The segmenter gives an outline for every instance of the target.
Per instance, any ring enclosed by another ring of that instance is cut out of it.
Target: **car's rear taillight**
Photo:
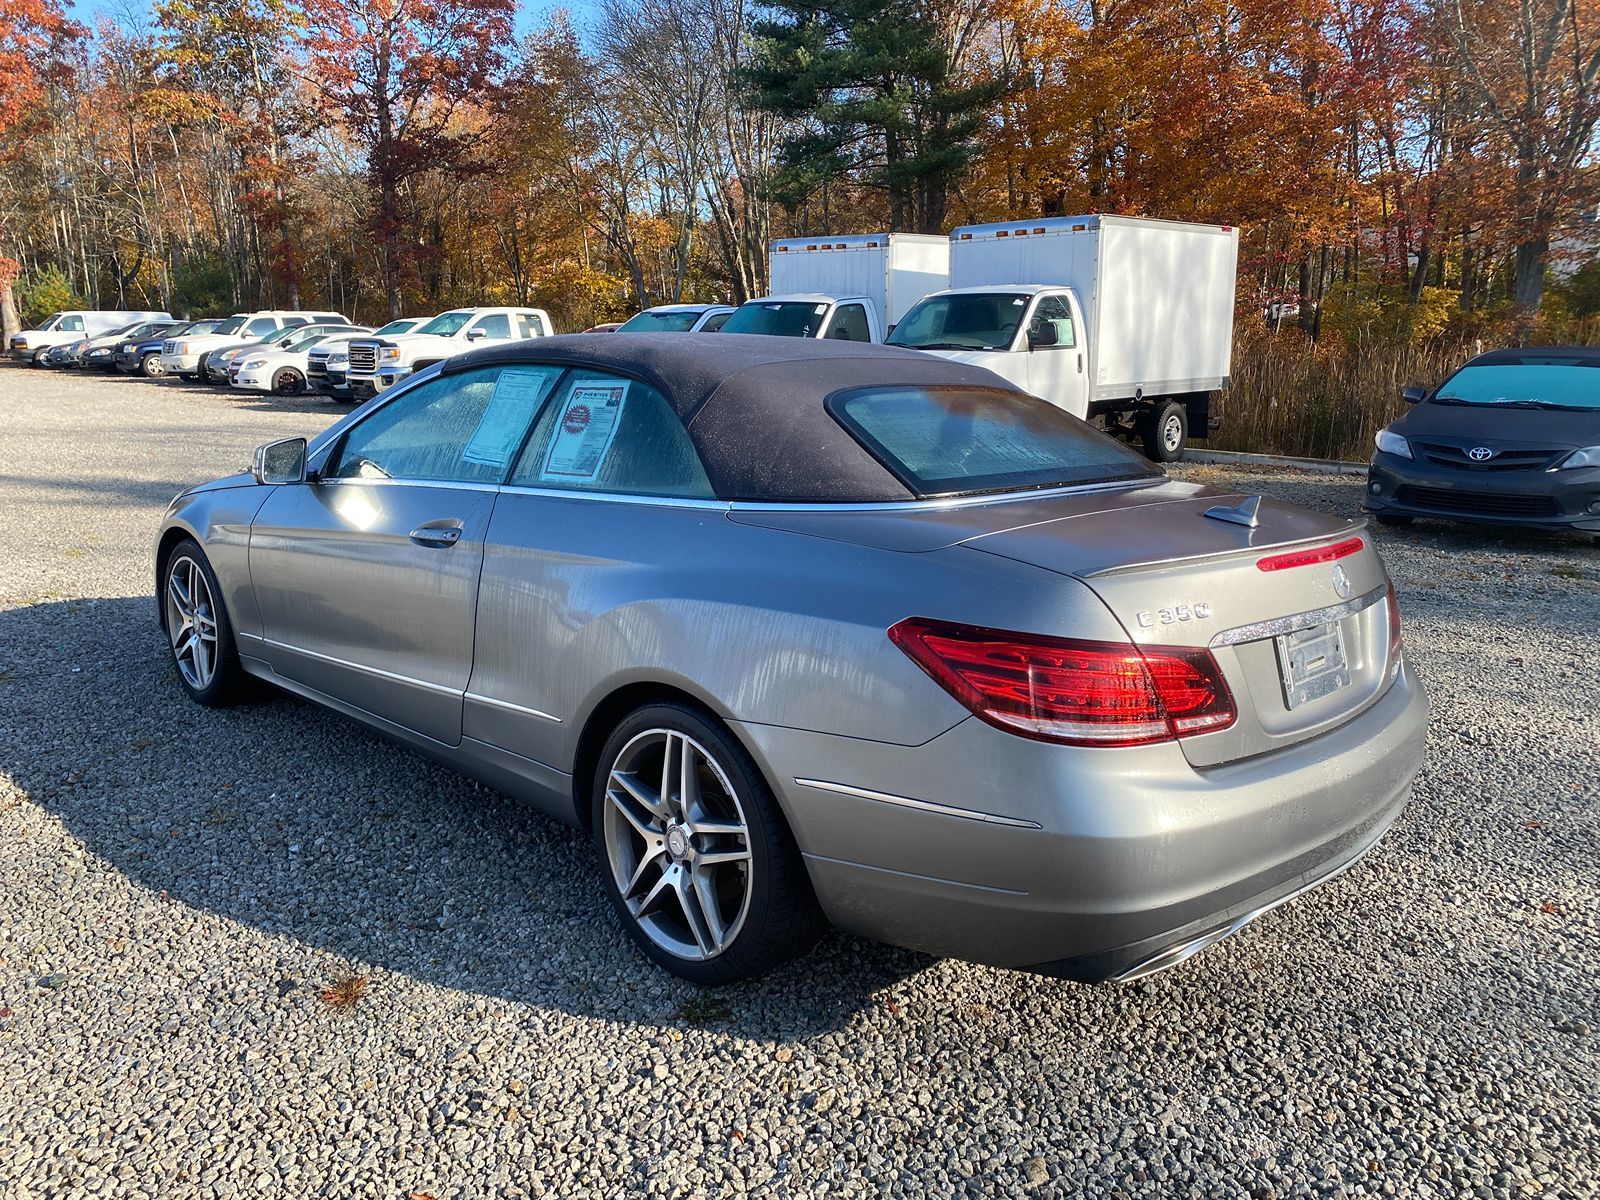
[[[1391,667],[1397,663],[1402,649],[1402,634],[1397,595],[1392,580],[1388,583],[1387,600],[1389,644],[1389,663]]]
[[[1237,718],[1232,696],[1209,649],[1138,647],[1130,643],[1090,641],[1011,632],[920,618],[906,618],[889,629],[889,637],[950,694],[981,719],[1013,733],[1040,740],[1080,745],[1125,746],[1156,742],[1228,728]]]

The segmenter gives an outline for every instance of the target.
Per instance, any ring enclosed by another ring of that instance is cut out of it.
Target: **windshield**
[[[453,311],[438,315],[415,332],[420,334],[429,335],[450,336],[460,331],[472,318],[474,314],[470,311]]]
[[[655,312],[647,310],[639,313],[620,325],[617,332],[684,332],[690,330],[701,314],[701,310],[696,310],[665,312]]]
[[[922,300],[896,326],[887,340],[888,344],[927,349],[956,350],[1006,350],[1011,346],[1030,299],[1026,294],[999,293],[938,295]]]
[[[1432,399],[1433,403],[1494,407],[1584,410],[1600,411],[1600,361],[1530,355],[1517,362],[1465,366],[1442,384]]]
[[[211,332],[220,335],[227,335],[239,331],[244,325],[246,320],[245,316],[235,316],[222,320]]]
[[[406,333],[414,329],[417,323],[414,319],[399,319],[387,323],[375,330],[373,336],[379,336],[390,334]]]
[[[218,319],[208,319],[190,323],[188,326],[176,331],[186,335],[203,335],[217,332],[222,322]]]
[[[38,331],[46,331],[55,328],[62,318],[63,314],[58,312],[50,314],[36,327]]]
[[[255,343],[256,348],[267,346],[279,346],[284,345],[297,335],[303,327],[298,325],[290,325],[277,330]]]
[[[743,333],[798,337],[814,337],[826,315],[829,307],[826,303],[812,302],[792,302],[750,301],[738,307],[721,329],[725,333]]]
[[[861,389],[834,394],[826,403],[833,416],[920,498],[1051,487],[1159,477],[1160,471],[1138,454],[1053,405],[1017,392],[956,386],[905,386]]]

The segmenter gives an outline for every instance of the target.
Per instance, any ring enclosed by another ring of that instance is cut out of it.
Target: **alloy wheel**
[[[752,886],[750,833],[743,809],[726,771],[698,741],[679,731],[658,727],[638,734],[620,750],[607,776],[602,835],[607,861],[626,909],[651,942],[671,955],[691,961],[707,961],[723,953],[740,934],[750,907]]]
[[[284,368],[275,375],[273,381],[273,392],[282,395],[296,395],[302,390],[303,382],[298,372],[291,368]]]
[[[203,691],[210,683],[216,671],[218,630],[214,600],[205,574],[198,561],[185,555],[175,557],[168,569],[165,596],[167,628],[176,664],[185,681],[196,691]]]

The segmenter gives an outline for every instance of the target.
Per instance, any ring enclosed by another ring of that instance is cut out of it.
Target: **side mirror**
[[[1029,350],[1056,346],[1059,340],[1057,326],[1052,322],[1042,322],[1030,328],[1028,336]]]
[[[303,483],[306,478],[306,464],[307,442],[304,437],[280,440],[258,447],[254,453],[252,473],[256,483],[271,485]]]
[[[1402,389],[1401,398],[1406,404],[1416,404],[1422,402],[1426,396],[1426,389],[1418,386],[1409,386]]]
[[[474,341],[482,339],[486,336],[486,332],[481,328],[474,328],[468,330],[465,336],[467,341]]]

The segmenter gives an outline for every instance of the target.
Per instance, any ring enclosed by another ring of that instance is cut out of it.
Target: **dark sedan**
[[[1600,534],[1600,349],[1543,347],[1494,351],[1472,359],[1432,391],[1408,387],[1403,394],[1413,409],[1377,434],[1364,505],[1381,524],[1405,524],[1418,517]]]
[[[176,334],[210,334],[222,323],[219,318],[186,323],[176,323],[164,333],[118,344],[113,359],[116,369],[128,373],[139,373],[149,378],[161,378],[167,373],[160,361],[163,342]]]

